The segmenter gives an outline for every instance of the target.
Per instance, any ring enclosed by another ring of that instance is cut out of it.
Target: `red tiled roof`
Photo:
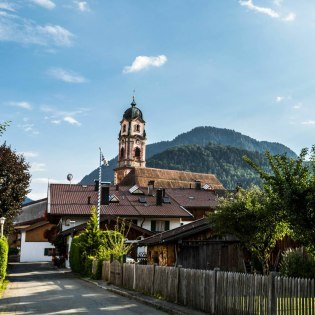
[[[196,180],[201,182],[202,186],[206,184],[210,185],[212,189],[219,190],[225,189],[215,175],[211,174],[197,173],[183,171],[140,167],[135,167],[125,177],[120,184],[123,185],[137,185],[140,187],[147,187],[149,181],[154,179],[155,183],[155,187],[170,188],[177,188],[184,187],[186,188],[193,187]]]
[[[119,203],[111,203],[107,206],[103,205],[101,207],[101,214],[124,217],[136,217],[140,216],[157,217],[175,217],[188,218],[193,217],[189,212],[182,208],[180,204],[174,200],[169,204],[164,204],[161,206],[156,206],[156,197],[152,196],[146,196],[146,204],[141,204],[139,201],[139,195],[134,195],[130,194],[129,189],[131,187],[120,187],[118,192],[115,186],[110,186],[110,195],[114,194],[119,199]],[[85,185],[51,184],[49,191],[49,215],[90,215],[92,206],[97,204],[97,191],[94,191],[94,185]],[[88,197],[90,196],[91,204],[88,204]],[[145,188],[143,191],[146,192]]]

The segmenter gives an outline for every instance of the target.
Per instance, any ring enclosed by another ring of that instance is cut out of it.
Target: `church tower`
[[[123,117],[120,123],[121,126],[118,139],[119,141],[118,162],[118,166],[115,170],[115,184],[119,184],[122,179],[128,174],[133,167],[145,167],[146,163],[145,157],[146,147],[146,140],[145,123],[141,110],[137,106],[134,96],[130,107],[124,112]]]

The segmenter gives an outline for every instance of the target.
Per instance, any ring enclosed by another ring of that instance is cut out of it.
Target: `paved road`
[[[121,296],[112,293],[97,287],[92,284],[76,278],[68,272],[61,272],[54,269],[47,263],[10,263],[9,276],[10,283],[2,299],[0,299],[0,314],[94,314],[145,314],[156,315],[164,313],[148,306]]]

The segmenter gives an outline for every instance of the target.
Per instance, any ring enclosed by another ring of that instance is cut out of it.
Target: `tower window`
[[[120,157],[123,158],[125,157],[125,149],[122,147],[120,151]]]
[[[126,125],[123,125],[123,132],[126,132]]]
[[[140,132],[140,125],[138,124],[134,126],[134,131],[139,132]]]
[[[135,157],[136,157],[140,158],[141,154],[141,151],[139,147],[136,147],[135,152]]]

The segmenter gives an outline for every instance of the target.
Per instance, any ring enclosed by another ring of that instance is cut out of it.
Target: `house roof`
[[[170,188],[187,188],[194,187],[195,181],[200,181],[202,186],[207,184],[214,190],[224,190],[224,187],[216,177],[215,175],[211,174],[196,173],[183,171],[162,169],[142,167],[135,167],[127,174],[120,184],[123,185],[137,185],[140,187],[148,187],[148,182],[153,180],[155,183],[155,187]]]
[[[128,191],[130,187],[120,187],[118,191],[117,191],[115,186],[110,186],[110,195],[115,195],[119,202],[115,202],[111,203],[107,206],[103,205],[101,207],[101,215],[108,215],[124,217],[153,217],[157,218],[161,217],[168,218],[193,218],[192,214],[185,209],[173,198],[170,203],[165,203],[161,206],[156,206],[156,197],[146,195],[146,189],[143,189],[146,203],[141,203],[139,199],[139,195],[134,195]],[[97,196],[98,192],[94,190],[94,185],[80,185],[58,184],[50,184],[49,191],[49,202],[48,209],[49,215],[55,215],[59,216],[66,215],[82,215],[86,216],[90,215],[92,206],[97,204]]]
[[[81,231],[85,229],[87,225],[87,223],[83,223],[83,224],[78,225],[63,231],[59,233],[59,235],[64,236],[70,235],[75,231]],[[155,233],[151,231],[141,227],[131,222],[130,223],[130,228],[138,231],[144,234],[151,235],[152,235]],[[122,219],[115,217],[110,216],[106,216],[106,220],[105,218],[101,220],[101,223],[111,220],[122,222]]]
[[[192,222],[171,230],[159,233],[138,242],[138,246],[144,246],[157,244],[170,242],[171,241],[178,240],[191,235],[210,229],[210,226],[207,219],[203,218]]]
[[[30,224],[35,222],[40,221],[44,218],[45,218],[45,214],[47,209],[47,198],[46,198],[35,201],[33,201],[21,207],[21,212],[15,219],[15,225],[26,225],[27,223],[31,223]]]

